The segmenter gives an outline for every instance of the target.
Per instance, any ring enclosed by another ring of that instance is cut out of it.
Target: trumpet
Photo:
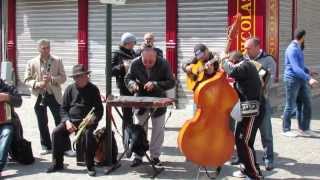
[[[78,142],[80,138],[84,133],[87,127],[95,117],[96,117],[94,112],[95,108],[93,107],[85,117],[81,123],[80,124],[78,128],[78,130],[75,135],[75,137],[72,144],[73,144],[73,147],[75,150],[74,146],[75,147],[77,142]]]

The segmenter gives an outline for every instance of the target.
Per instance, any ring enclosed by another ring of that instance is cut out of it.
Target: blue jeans
[[[273,161],[273,137],[272,130],[271,119],[272,111],[270,103],[268,99],[266,99],[265,104],[265,113],[259,129],[261,135],[261,139],[264,151],[264,155],[263,158],[266,162],[266,160],[272,163]]]
[[[311,129],[310,128],[310,124],[312,112],[311,101],[311,93],[309,85],[307,83],[304,83],[298,93],[297,102],[297,107],[296,116],[298,121],[298,125],[299,129],[303,131]]]
[[[311,117],[311,106],[310,95],[310,91],[308,87],[307,82],[304,81],[296,78],[285,78],[284,80],[286,97],[286,101],[283,116],[283,130],[284,132],[292,130],[291,129],[291,118],[294,111],[296,110],[296,112],[297,118],[301,118],[298,124],[300,129],[303,130],[309,130],[304,128],[309,128],[310,121]],[[297,107],[297,100],[299,94],[300,103],[301,102],[302,102],[303,106],[299,108],[295,108]]]
[[[5,165],[7,160],[8,152],[9,151],[13,136],[13,128],[11,124],[3,124],[5,125],[0,125],[0,171],[1,173]]]

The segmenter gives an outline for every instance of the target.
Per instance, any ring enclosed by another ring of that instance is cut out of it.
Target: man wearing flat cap
[[[70,77],[74,79],[74,83],[69,85],[66,89],[64,93],[61,108],[61,115],[62,121],[53,131],[52,135],[53,157],[52,155],[53,162],[52,166],[47,170],[47,173],[58,171],[63,169],[63,153],[66,147],[66,142],[68,139],[70,134],[78,130],[78,127],[82,121],[88,121],[88,125],[84,133],[86,154],[85,155],[86,159],[86,164],[89,176],[95,176],[96,173],[94,167],[94,158],[96,147],[96,142],[93,135],[93,131],[95,130],[98,125],[99,120],[103,117],[103,107],[100,95],[99,89],[93,84],[89,80],[89,75],[90,71],[87,71],[83,65],[79,64],[74,66],[73,67],[72,74]],[[94,106],[94,118],[90,119],[84,119],[89,112]]]
[[[116,78],[117,87],[119,88],[121,97],[122,96],[132,96],[133,94],[129,91],[125,85],[124,78],[127,72],[132,60],[136,58],[137,56],[134,50],[134,47],[136,43],[136,36],[131,33],[127,32],[121,36],[121,41],[119,47],[119,49],[113,52],[112,55],[112,76],[115,76]],[[133,124],[133,115],[132,108],[122,108],[123,118],[122,127],[122,131],[124,135],[124,131],[128,126]]]

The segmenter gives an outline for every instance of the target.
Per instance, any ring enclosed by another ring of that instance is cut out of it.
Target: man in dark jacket
[[[141,57],[139,57],[133,61],[125,78],[125,82],[129,90],[137,96],[158,97],[165,97],[165,91],[174,87],[175,83],[173,76],[167,61],[156,55],[156,51],[150,46],[145,46],[142,51]],[[164,138],[164,129],[163,127],[165,119],[166,108],[159,108],[154,112],[152,112],[152,109],[139,109],[136,115],[139,124],[143,126],[144,122],[151,113],[152,127],[152,132],[150,144],[150,152],[152,161],[155,165],[160,163],[159,157],[161,152],[160,151]],[[131,166],[134,167],[140,165],[142,162],[142,157],[136,154],[135,153],[135,158]],[[145,123],[145,129],[147,132],[147,123]]]
[[[143,48],[143,46],[147,45],[148,46],[152,46],[156,52],[159,57],[163,58],[163,51],[160,49],[154,46],[155,38],[154,34],[150,32],[149,32],[145,34],[144,37],[144,41],[142,45],[136,52],[137,55],[140,56]]]
[[[14,86],[7,85],[1,78],[0,80],[0,180],[1,178],[1,174],[4,167],[6,163],[9,149],[10,147],[13,135],[13,127],[11,123],[11,119],[7,119],[9,118],[7,117],[13,116],[13,112],[14,111],[10,110],[12,112],[6,112],[6,106],[11,108],[11,106],[17,107],[21,106],[22,102],[21,96],[18,93],[18,92]],[[6,115],[6,113],[10,113],[12,114],[8,114],[9,116]]]
[[[256,135],[257,130],[261,124],[262,120],[264,116],[264,98],[262,94],[261,83],[259,75],[256,66],[252,62],[243,60],[243,56],[240,52],[231,53],[229,60],[223,61],[223,68],[227,74],[228,74],[236,81],[234,86],[240,98],[242,119],[241,121],[237,123],[236,132],[235,134],[236,146],[240,162],[244,167],[242,166],[240,171],[233,173],[233,176],[239,177],[239,175],[245,174],[248,179],[262,179],[262,175],[256,160],[254,147],[254,143]],[[258,113],[245,113],[244,103],[250,107],[248,112],[256,111]]]
[[[115,76],[116,78],[117,87],[119,88],[121,97],[122,96],[132,96],[132,93],[128,91],[127,87],[126,87],[124,82],[124,78],[132,61],[136,56],[134,49],[133,49],[136,43],[136,37],[131,33],[124,33],[121,38],[121,42],[118,50],[114,51],[112,54],[112,76]],[[133,115],[132,108],[122,108],[123,118],[122,127],[122,131],[124,135],[124,131],[129,125],[133,124]]]
[[[95,176],[96,173],[94,167],[94,158],[96,147],[96,142],[93,135],[93,131],[97,128],[99,120],[103,117],[103,107],[100,95],[99,89],[93,84],[89,80],[89,75],[90,71],[85,70],[84,66],[80,64],[73,67],[73,73],[70,77],[74,79],[75,83],[69,85],[66,89],[63,96],[63,100],[61,108],[61,112],[62,122],[53,130],[52,137],[53,154],[52,158],[53,160],[53,164],[47,171],[47,173],[58,171],[63,169],[63,153],[66,148],[66,142],[68,139],[70,134],[78,130],[79,126],[83,121],[87,121],[87,125],[84,131],[85,144],[86,154],[85,153],[86,160],[86,164],[89,176]],[[94,109],[94,115],[89,118],[85,116],[90,112],[93,107]]]

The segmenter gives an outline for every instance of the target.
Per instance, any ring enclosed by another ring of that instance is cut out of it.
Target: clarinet
[[[46,91],[46,89],[44,89],[44,90],[41,94],[41,100],[39,104],[41,106],[45,106]],[[47,67],[47,69],[45,73],[47,74],[50,73],[51,64],[48,64]]]

